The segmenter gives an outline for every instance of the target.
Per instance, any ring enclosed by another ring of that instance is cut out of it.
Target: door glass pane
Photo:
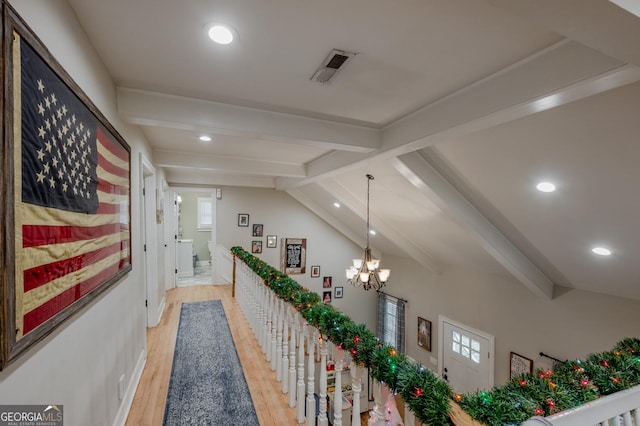
[[[471,353],[471,359],[476,363],[480,363],[480,353],[472,350]]]
[[[459,343],[453,342],[452,345],[452,351],[458,353],[460,353],[460,347]]]
[[[470,351],[468,347],[462,346],[461,349],[461,355],[465,356],[465,357],[469,358],[470,354]]]
[[[461,337],[459,333],[455,331],[452,331],[452,340],[459,343]]]
[[[462,337],[461,342],[463,346],[469,347],[470,345],[470,340],[468,336],[462,335]]]
[[[471,348],[476,351],[480,351],[480,342],[476,340],[472,339],[471,340]]]

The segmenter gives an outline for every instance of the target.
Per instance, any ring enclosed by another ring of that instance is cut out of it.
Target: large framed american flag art
[[[130,147],[57,62],[50,53],[10,7],[3,2],[3,109],[1,172],[3,191],[0,206],[3,221],[1,255],[2,266],[1,285],[1,336],[0,369],[17,358],[131,270],[130,169]]]

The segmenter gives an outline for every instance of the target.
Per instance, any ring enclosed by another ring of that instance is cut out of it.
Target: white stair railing
[[[572,409],[561,412],[545,418],[541,417],[535,417],[524,422],[521,426],[636,426],[640,426],[640,385],[635,387],[600,398]]]

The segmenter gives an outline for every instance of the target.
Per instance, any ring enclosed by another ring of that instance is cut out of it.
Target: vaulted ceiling
[[[129,122],[140,126],[154,149],[154,164],[164,168],[171,185],[225,185],[267,187],[286,191],[357,243],[365,243],[366,172],[376,176],[371,186],[372,245],[383,253],[410,257],[435,273],[451,265],[512,275],[539,297],[551,298],[556,285],[640,299],[640,235],[638,231],[640,166],[640,18],[605,0],[408,0],[401,2],[362,0],[313,2],[297,0],[187,0],[68,0],[117,86],[119,115]],[[310,80],[332,48],[355,53],[327,84]],[[237,38],[231,45],[215,45],[205,32],[211,22],[223,22],[235,28]],[[542,180],[554,181],[557,191],[542,194],[534,187]],[[590,251],[597,244],[612,249],[612,256],[600,257]],[[210,135],[212,142],[200,142],[199,135]]]

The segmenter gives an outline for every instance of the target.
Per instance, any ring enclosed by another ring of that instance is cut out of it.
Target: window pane
[[[461,337],[459,333],[455,331],[452,331],[452,340],[455,342],[460,342]]]
[[[470,345],[470,338],[468,336],[462,335],[461,344],[464,346],[469,347]]]
[[[470,354],[470,351],[468,347],[462,346],[461,349],[461,355],[465,356],[465,357],[469,358]]]
[[[472,339],[471,340],[471,348],[476,351],[480,351],[480,342],[476,340]]]
[[[452,351],[458,353],[460,353],[460,347],[459,343],[453,342],[452,345]]]
[[[471,355],[471,359],[476,363],[480,363],[480,353],[472,350]]]

